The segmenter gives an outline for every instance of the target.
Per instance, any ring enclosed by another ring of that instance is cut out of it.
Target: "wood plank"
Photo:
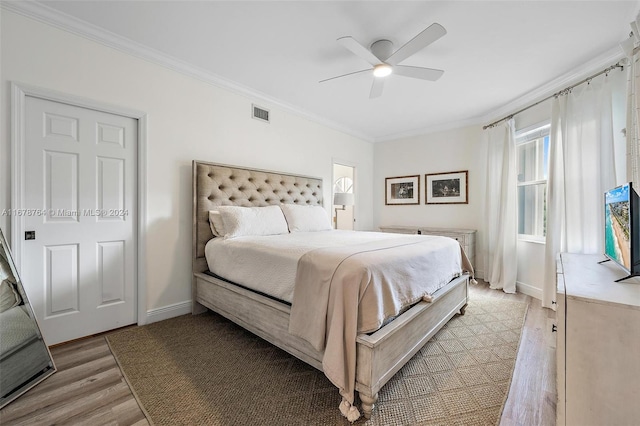
[[[110,349],[104,342],[104,338],[102,338],[101,344],[66,353],[63,356],[57,357],[56,366],[59,370],[68,369],[78,365],[81,365],[89,361],[107,356],[110,354]]]
[[[54,348],[52,352],[55,362],[62,367],[52,376],[0,411],[0,424],[5,425],[30,424],[86,424],[90,425],[107,424],[128,425],[132,424],[149,425],[143,413],[125,382],[103,335],[71,342]]]
[[[91,413],[84,413],[84,416],[80,416],[69,419],[66,423],[67,424],[75,426],[93,426],[97,425],[104,426],[118,426],[117,420],[113,417],[113,413],[111,411],[108,407],[107,408],[95,411]]]
[[[80,425],[92,426],[97,425],[118,425],[119,423],[114,414],[113,409],[116,406],[129,399],[129,394],[123,394],[123,396],[100,407],[93,411],[83,411],[67,420],[68,423],[75,426]],[[126,425],[130,423],[122,423]]]
[[[127,425],[136,423],[142,420],[146,420],[146,419],[138,404],[136,400],[131,398],[127,398],[127,399],[118,404],[111,409],[112,412],[119,424],[123,425]]]
[[[505,426],[531,424],[540,424],[551,425],[555,424],[555,403],[556,399],[555,372],[555,348],[548,342],[553,338],[551,327],[547,328],[547,310],[542,308],[540,301],[527,296],[530,307],[526,319],[508,398],[505,404],[500,425]],[[517,299],[514,297],[505,297],[509,299]]]
[[[121,382],[115,385],[87,395],[70,399],[64,404],[55,406],[45,410],[34,416],[21,419],[15,423],[7,423],[19,426],[26,425],[37,426],[44,426],[54,424],[59,424],[67,421],[73,417],[79,415],[84,412],[91,412],[105,405],[109,404],[112,400],[117,399],[132,393],[126,383]]]
[[[51,353],[54,354],[55,353],[58,357],[63,356],[67,353],[71,353],[83,350],[102,345],[103,341],[103,336],[89,336],[89,337],[78,339],[68,342],[52,346],[50,348]]]
[[[89,375],[101,372],[118,366],[112,354],[109,354],[81,365],[75,366],[67,370],[58,371],[49,378],[26,393],[33,397],[37,397],[42,393],[46,392],[53,388],[57,388],[76,381],[81,380]]]
[[[105,371],[70,383],[64,386],[51,388],[46,392],[40,392],[37,396],[38,407],[34,407],[32,403],[28,403],[29,399],[24,399],[24,402],[8,405],[6,413],[5,421],[14,420],[19,421],[20,417],[37,415],[42,412],[44,412],[57,405],[79,396],[89,394],[115,385],[122,382],[122,376],[118,368],[114,366],[115,367]]]

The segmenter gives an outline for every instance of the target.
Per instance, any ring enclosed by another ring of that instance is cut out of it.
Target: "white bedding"
[[[461,274],[464,269],[471,271],[471,267],[459,244],[451,238],[431,236],[408,238],[398,235],[389,240],[368,242],[364,244],[313,250],[302,257],[298,263],[296,285],[289,323],[289,333],[302,338],[319,350],[323,350],[323,372],[338,389],[343,397],[341,412],[352,421],[357,418],[357,410],[353,407],[356,382],[356,340],[358,333],[368,333],[376,330],[389,318],[397,315],[405,308],[421,300],[431,301],[433,293]]]
[[[287,302],[292,303],[298,261],[306,253],[315,249],[331,247],[343,247],[349,245],[357,245],[374,241],[405,239],[409,241],[441,237],[434,237],[422,235],[401,235],[387,233],[331,230],[314,232],[299,232],[281,235],[259,236],[247,236],[228,239],[215,238],[206,243],[205,254],[210,271],[223,278]],[[438,290],[434,287],[431,292]]]

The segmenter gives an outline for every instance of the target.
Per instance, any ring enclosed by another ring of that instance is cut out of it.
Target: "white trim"
[[[518,241],[523,242],[546,245],[546,237],[537,236],[533,235],[525,234],[518,234]]]
[[[550,128],[551,124],[549,120],[533,125],[521,130],[516,131],[516,141],[515,139],[516,147],[536,140],[537,139],[544,138],[550,135]]]
[[[138,119],[138,150],[137,154],[138,168],[138,173],[137,177],[138,183],[137,193],[138,199],[138,225],[137,240],[138,248],[137,252],[138,260],[137,265],[138,277],[137,308],[137,313],[138,325],[143,325],[148,323],[147,303],[146,274],[146,241],[147,219],[147,152],[148,118],[147,114],[142,114]]]
[[[160,321],[179,316],[189,314],[191,313],[191,309],[192,301],[188,300],[158,308],[151,309],[146,312],[147,324]]]
[[[560,76],[526,94],[521,96],[498,109],[490,112],[482,117],[482,121],[487,124],[510,114],[526,106],[550,96],[559,90],[576,83],[587,76],[596,72],[600,71],[604,68],[612,65],[625,57],[621,48],[617,45],[604,53]]]
[[[516,132],[516,137],[521,137],[538,130],[539,129],[547,130],[550,129],[550,121],[551,120],[547,119],[534,124],[532,124],[524,128],[517,129]]]
[[[24,195],[24,191],[22,191],[22,182],[25,182],[24,170],[21,166],[24,156],[25,123],[24,119],[25,113],[25,92],[12,82],[11,87],[11,169],[10,173],[11,179],[11,203],[10,207],[15,210],[17,206],[23,205]],[[21,275],[22,239],[17,233],[17,229],[24,230],[23,216],[11,215],[10,222],[10,233],[11,248],[14,259],[14,263],[19,274]]]
[[[476,117],[447,123],[442,125],[432,126],[388,135],[374,139],[374,142],[384,142],[435,133],[472,126],[487,124],[543,99],[591,74],[611,65],[624,58],[622,50],[617,46],[597,57],[585,63],[539,87],[519,97],[497,109]]]
[[[456,121],[440,125],[437,125],[396,133],[373,139],[375,143],[382,142],[393,141],[413,137],[442,132],[450,130],[459,129],[475,125],[480,126],[485,121],[481,116],[469,119]]]
[[[25,97],[30,96],[132,118],[138,120],[137,181],[138,216],[137,225],[137,253],[136,266],[137,270],[136,285],[136,299],[137,321],[139,325],[147,324],[148,320],[146,308],[147,297],[146,278],[146,237],[147,193],[147,114],[143,112],[125,108],[51,90],[15,82],[11,82],[11,145],[12,149],[11,170],[11,207],[14,211],[23,205],[24,199],[23,185],[25,181],[23,163],[24,159],[25,133]],[[17,270],[21,273],[22,243],[21,235],[16,231],[24,231],[22,216],[11,215],[11,246]]]
[[[539,180],[535,180],[520,182],[518,182],[517,185],[519,187],[529,186],[534,185],[545,184],[547,183],[547,179],[537,179]]]
[[[308,111],[303,110],[296,106],[251,88],[232,81],[154,49],[52,8],[42,3],[31,1],[18,1],[4,2],[0,1],[0,8],[16,13],[115,49],[122,52],[156,64],[207,83],[274,106],[282,110],[368,142],[375,141],[372,136],[320,116]]]
[[[517,281],[516,282],[516,291],[520,293],[528,295],[537,299],[542,300],[542,291],[541,289],[531,285]]]

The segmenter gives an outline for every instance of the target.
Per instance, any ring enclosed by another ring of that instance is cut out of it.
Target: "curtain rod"
[[[539,101],[529,105],[511,114],[493,122],[487,125],[483,126],[483,130],[494,127],[503,121],[508,120],[512,118],[516,115],[537,105],[549,99],[570,93],[572,89],[584,83],[588,83],[594,78],[599,76],[603,74],[607,74],[613,70],[617,68],[624,69],[622,61],[618,61],[617,63],[608,67],[603,70],[584,79]]]

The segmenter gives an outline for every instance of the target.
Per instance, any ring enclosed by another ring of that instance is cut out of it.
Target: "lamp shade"
[[[354,194],[352,193],[335,193],[334,196],[333,204],[336,205],[353,205],[354,203]]]

